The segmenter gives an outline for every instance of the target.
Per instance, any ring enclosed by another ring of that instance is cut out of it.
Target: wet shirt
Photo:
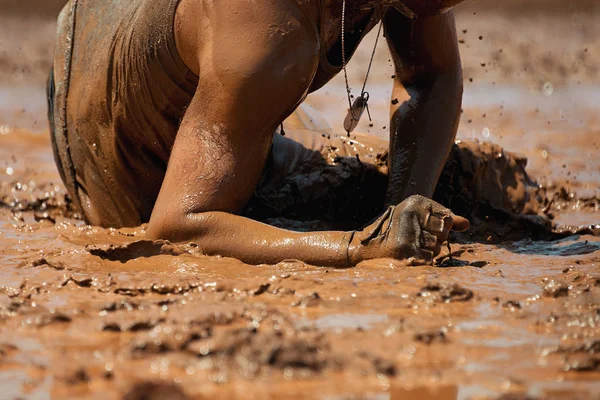
[[[175,43],[173,25],[178,0],[131,0],[127,1],[105,0],[79,0],[74,19],[72,59],[68,89],[66,127],[72,162],[75,168],[79,196],[86,219],[93,224],[105,226],[134,226],[149,220],[165,174],[170,153],[180,122],[197,86],[198,78],[188,69],[179,56]],[[57,97],[66,89],[65,58],[71,21],[68,14],[69,3],[59,19],[54,69]],[[57,157],[60,165],[65,163],[65,157]],[[70,193],[74,194],[73,188],[68,188]]]

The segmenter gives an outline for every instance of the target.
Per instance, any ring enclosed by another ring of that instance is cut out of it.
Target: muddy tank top
[[[135,226],[148,221],[163,180],[172,146],[183,115],[194,94],[198,80],[181,59],[176,48],[173,26],[178,0],[79,0],[67,4],[59,19],[54,62],[54,97],[51,121],[55,136],[57,161],[62,171],[74,170],[74,184],[65,179],[69,194],[81,203],[82,212],[89,223],[104,226]],[[61,121],[65,126],[65,138],[61,137]],[[64,122],[60,117],[64,110]]]

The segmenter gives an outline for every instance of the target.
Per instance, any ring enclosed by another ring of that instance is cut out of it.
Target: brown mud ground
[[[389,259],[364,262],[355,268],[340,270],[311,266],[292,260],[275,265],[250,266],[233,259],[203,256],[198,248],[143,241],[143,229],[109,230],[86,226],[72,215],[52,159],[45,119],[43,85],[49,66],[56,1],[0,1],[0,319],[0,398],[151,398],[296,398],[349,399],[600,398],[600,191],[600,85],[600,8],[592,2],[508,1],[502,8],[483,1],[461,7],[457,18],[465,75],[465,97],[459,139],[435,196],[473,219],[472,232],[453,238],[452,259],[443,256],[435,267],[411,267]],[[337,80],[308,99],[308,104],[289,125],[335,134],[345,113],[342,80]],[[364,123],[361,130],[383,137],[387,125],[391,70],[384,45],[379,50],[370,86],[374,126]],[[270,222],[301,228],[316,224],[296,203],[266,199],[268,206],[284,213]],[[336,189],[338,202],[317,210],[332,220],[341,216],[356,222],[364,214],[345,214],[344,198],[356,198],[351,184]],[[370,171],[357,182],[380,191],[382,160],[374,152]],[[360,82],[370,53],[368,42],[349,67],[353,82]],[[332,174],[353,177],[362,164],[355,159],[341,159]],[[318,189],[302,204],[323,205]],[[286,183],[293,194],[307,179]],[[511,152],[475,140],[496,142]],[[323,185],[330,181],[302,172]],[[530,160],[525,174],[523,155]]]

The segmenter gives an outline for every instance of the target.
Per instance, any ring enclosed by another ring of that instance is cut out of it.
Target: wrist
[[[355,266],[362,261],[364,261],[360,251],[361,246],[360,245],[360,241],[357,236],[357,231],[353,231],[349,233],[349,239],[347,245],[347,263],[349,267]]]

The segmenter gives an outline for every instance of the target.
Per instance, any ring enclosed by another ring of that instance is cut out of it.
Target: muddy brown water
[[[500,147],[472,144],[474,140],[499,142],[507,151],[502,158],[464,158],[466,153],[455,150],[455,164],[442,179],[447,182],[486,183],[472,190],[498,201],[524,191],[506,183],[512,151],[527,156],[529,177],[539,183],[530,189],[544,198],[540,202],[527,201],[514,212],[537,214],[523,217],[474,204],[472,232],[452,238],[452,258],[444,251],[436,266],[408,266],[395,260],[372,260],[349,269],[330,269],[291,260],[275,265],[250,266],[229,258],[204,256],[196,246],[143,241],[144,228],[113,230],[86,226],[72,214],[53,161],[44,121],[42,89],[35,77],[27,84],[5,82],[0,89],[0,381],[0,399],[105,398],[302,398],[343,399],[600,398],[600,239],[597,235],[600,222],[599,100],[590,61],[582,61],[577,72],[560,73],[560,65],[543,67],[529,60],[535,71],[509,75],[505,70],[524,71],[524,45],[531,57],[564,50],[566,59],[585,48],[596,58],[599,52],[594,18],[579,20],[583,28],[572,31],[554,15],[532,19],[521,29],[539,39],[550,25],[565,34],[552,43],[517,37],[501,33],[514,28],[514,17],[490,15],[483,21],[467,9],[458,20],[465,66],[466,93],[457,149],[473,146],[494,155]],[[311,98],[288,128],[309,127],[331,135],[337,131],[344,109],[342,81],[336,81]],[[452,171],[466,172],[465,160],[481,160],[498,167],[479,180],[453,180]],[[380,49],[371,98],[388,98],[387,55]],[[383,137],[388,101],[374,102],[375,126],[364,123],[362,130]],[[489,63],[500,47],[507,56],[486,74],[480,64]],[[359,74],[370,47],[365,45],[351,74]],[[272,221],[296,227],[294,220]],[[568,39],[577,44],[565,48]]]

